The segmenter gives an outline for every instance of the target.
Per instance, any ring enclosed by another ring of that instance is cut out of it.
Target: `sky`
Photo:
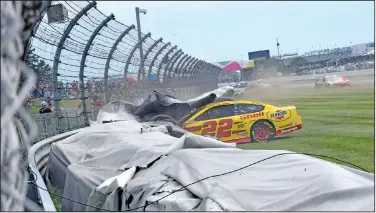
[[[247,60],[247,52],[270,49],[271,55],[277,55],[276,38],[278,38],[281,53],[295,53],[302,54],[308,51],[329,48],[348,46],[354,44],[374,41],[375,24],[374,19],[374,1],[304,1],[300,2],[294,1],[269,2],[243,1],[97,1],[99,10],[108,15],[112,12],[117,20],[127,25],[136,24],[135,7],[147,9],[147,15],[141,14],[141,28],[144,33],[150,32],[155,40],[162,37],[164,42],[170,42],[183,50],[184,52],[207,61],[214,62],[229,60]]]

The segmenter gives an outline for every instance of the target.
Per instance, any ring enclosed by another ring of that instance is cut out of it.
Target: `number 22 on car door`
[[[214,136],[218,138],[222,141],[226,141],[227,140],[231,137],[232,133],[231,134],[233,124],[233,120],[229,117],[225,118],[223,118],[212,120],[204,121],[202,125],[202,130],[201,135],[205,136],[206,135]]]

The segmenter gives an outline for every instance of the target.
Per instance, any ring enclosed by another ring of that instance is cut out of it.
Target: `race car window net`
[[[238,115],[252,113],[259,112],[264,110],[265,106],[253,104],[236,104],[236,110]]]

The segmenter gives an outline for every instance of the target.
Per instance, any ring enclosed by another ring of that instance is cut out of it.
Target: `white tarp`
[[[203,180],[154,203],[151,203],[182,187],[207,177],[232,171],[280,153],[292,153],[284,150],[242,150],[216,140],[188,133],[179,139],[158,131],[151,131],[155,127],[149,126],[150,131],[141,133],[140,129],[145,126],[133,120],[106,124],[98,124],[62,141],[52,145],[48,168],[52,184],[63,190],[63,196],[95,207],[113,211],[128,210],[150,204],[134,211],[374,211],[374,175],[308,156],[297,154],[285,154],[261,162],[236,172]],[[69,201],[62,200],[62,211],[99,211],[97,209]],[[103,190],[103,184],[111,183],[110,178],[118,180],[119,185],[113,184],[109,190]],[[114,177],[123,174],[127,180],[114,178]]]

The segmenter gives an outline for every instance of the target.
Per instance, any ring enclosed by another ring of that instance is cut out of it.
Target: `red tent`
[[[242,68],[240,64],[236,62],[233,62],[225,66],[222,70],[222,72],[229,72],[238,70],[242,70]]]
[[[126,78],[127,82],[136,82],[137,80],[137,79],[132,77],[128,77]]]

